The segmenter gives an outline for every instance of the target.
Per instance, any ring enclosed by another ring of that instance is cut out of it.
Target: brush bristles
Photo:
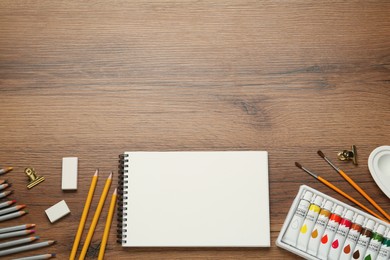
[[[325,157],[324,153],[320,150],[317,151],[317,152],[319,156],[321,156],[322,158],[326,158]]]
[[[300,163],[296,162],[295,161],[295,165],[299,168],[302,169],[302,165]]]
[[[299,168],[303,170],[303,171],[307,173],[313,177],[317,179],[318,177],[318,176],[302,166],[300,163],[296,162],[295,161],[295,165]]]
[[[336,166],[326,157],[325,157],[324,153],[320,150],[317,151],[319,152],[317,152],[319,156],[321,156],[332,168],[338,172],[341,170]]]

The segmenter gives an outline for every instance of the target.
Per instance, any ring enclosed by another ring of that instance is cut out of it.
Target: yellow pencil
[[[75,259],[79,243],[83,232],[84,226],[86,221],[93,196],[97,184],[98,178],[98,169],[97,169],[92,179],[90,187],[85,204],[80,221],[79,225],[74,242],[72,249],[71,254],[69,258],[70,260],[74,260]]]
[[[109,234],[110,228],[112,222],[113,216],[115,209],[116,202],[117,198],[117,189],[115,189],[113,194],[112,197],[110,205],[106,222],[102,240],[100,247],[98,258],[98,260],[103,260],[106,246]]]
[[[98,221],[107,196],[112,180],[112,172],[107,179],[101,196],[95,213],[85,242],[83,246],[79,260],[84,260],[90,243],[92,238]]]

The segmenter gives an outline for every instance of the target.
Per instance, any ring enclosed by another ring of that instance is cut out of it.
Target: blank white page
[[[268,171],[268,154],[264,151],[234,151],[230,152],[126,152],[128,159],[124,169],[128,170],[127,197],[124,201],[127,205],[125,210],[126,238],[122,245],[130,247],[270,247],[269,208]]]

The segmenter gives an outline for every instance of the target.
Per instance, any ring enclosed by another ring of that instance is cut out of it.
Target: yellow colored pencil
[[[113,194],[112,197],[110,205],[106,222],[102,240],[100,247],[98,258],[98,260],[103,260],[106,246],[109,234],[115,208],[117,197],[117,189],[115,189]]]
[[[80,240],[82,235],[85,224],[88,214],[89,210],[92,200],[95,189],[97,184],[98,178],[98,169],[97,169],[92,179],[90,187],[85,204],[77,231],[72,249],[71,254],[69,258],[70,260],[74,260],[75,259]]]
[[[79,260],[84,260],[90,243],[92,238],[98,221],[108,193],[112,180],[112,172],[107,179],[101,196],[96,210],[90,227],[87,236],[86,240],[83,246]]]
[[[7,173],[13,170],[13,167],[5,167],[7,168],[0,169],[0,175]]]

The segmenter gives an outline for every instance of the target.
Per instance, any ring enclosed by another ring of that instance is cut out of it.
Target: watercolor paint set
[[[388,260],[390,257],[390,224],[360,210],[305,185],[302,185],[289,211],[276,242],[276,245],[307,259],[329,259],[334,260],[339,259]]]

